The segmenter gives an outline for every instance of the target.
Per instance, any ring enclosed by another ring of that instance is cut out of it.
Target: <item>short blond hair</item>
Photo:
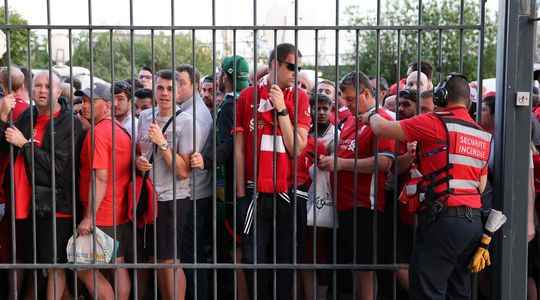
[[[5,91],[9,90],[9,79],[11,79],[11,90],[16,91],[24,87],[25,79],[24,73],[18,67],[14,66],[10,66],[8,74],[8,67],[4,67],[0,68],[0,80],[1,84]]]

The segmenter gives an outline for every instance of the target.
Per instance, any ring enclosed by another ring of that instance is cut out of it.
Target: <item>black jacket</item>
[[[225,190],[226,200],[232,202],[233,197],[234,155],[234,138],[231,132],[235,126],[234,122],[235,96],[228,94],[224,98],[224,100],[219,109],[216,121],[216,145],[215,156],[217,168],[224,168],[223,174],[225,178]],[[211,170],[213,166],[213,140],[210,135],[202,151],[205,169]]]
[[[78,184],[80,152],[84,136],[81,121],[74,115],[65,98],[59,98],[59,102],[61,106],[60,114],[54,118],[54,155],[56,206],[56,212],[73,213],[73,194],[78,202]],[[52,190],[51,137],[50,123],[48,123],[40,147],[33,147],[34,171],[36,202],[41,201],[35,206],[52,206],[50,197],[39,197],[40,191]],[[33,125],[36,121],[38,113],[36,107],[31,107],[22,113],[19,118],[14,124],[28,140],[31,136],[30,110],[32,109]],[[27,175],[30,181],[32,173],[32,143],[27,143],[20,149],[14,146],[15,158],[21,152],[24,156]],[[9,124],[0,121],[0,150],[9,152],[9,144],[5,139],[5,131]],[[73,170],[75,174],[73,178]]]

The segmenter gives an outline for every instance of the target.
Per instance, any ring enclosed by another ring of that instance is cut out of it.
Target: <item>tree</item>
[[[43,68],[48,66],[48,56],[46,47],[39,40],[35,32],[23,29],[21,30],[10,30],[9,35],[11,63],[16,65],[28,67],[28,38],[30,38],[30,67],[35,68]],[[18,13],[15,11],[9,10],[9,24],[22,25],[27,25],[27,21]],[[0,7],[0,24],[5,24],[5,12],[4,7]],[[0,58],[0,64],[4,66],[8,64],[8,56],[7,52]],[[6,36],[8,35],[5,30]]]
[[[420,31],[421,58],[432,63],[434,67],[434,80],[437,81],[439,72],[444,76],[448,73],[460,71],[460,55],[459,51],[460,31],[441,31],[441,54],[439,62],[439,31]],[[422,25],[434,26],[441,25],[453,25],[460,24],[460,1],[447,0],[423,2],[422,11]],[[394,26],[417,25],[418,6],[410,0],[403,1],[387,1],[381,15],[381,24]],[[397,53],[397,31],[380,31],[379,47],[381,76],[393,82],[398,78],[396,74],[398,58]],[[377,39],[375,31],[359,31],[359,48],[358,59],[359,69],[370,75],[376,75],[377,69]],[[486,10],[483,67],[483,78],[495,77],[496,49],[496,17]],[[477,68],[479,31],[463,30],[463,73],[471,80],[475,80],[477,76]],[[400,78],[406,73],[407,65],[412,62],[417,61],[418,55],[417,49],[418,41],[417,31],[401,30],[400,61]],[[376,24],[376,17],[372,15],[360,14],[359,6],[349,6],[346,11],[349,25],[371,25]],[[472,25],[479,24],[480,10],[476,0],[464,0],[464,24]],[[349,69],[354,69],[356,61],[355,55],[351,54],[348,58]],[[354,45],[356,40],[351,41]]]
[[[111,57],[110,32],[94,32],[92,37],[93,61],[93,71],[96,76],[108,81],[112,80]],[[127,79],[131,78],[131,58],[130,37],[129,33],[118,31],[113,33],[113,44],[114,76],[114,80]],[[151,39],[150,35],[135,35],[133,39],[134,61],[134,77],[136,77],[139,70],[143,66],[147,66],[152,67]],[[171,46],[171,36],[160,33],[154,36],[154,62],[156,70],[172,67]],[[175,33],[175,67],[183,63],[193,64],[192,57],[192,43],[191,34],[187,33]],[[74,44],[74,49],[72,58],[73,65],[82,66],[90,69],[90,53],[89,34],[85,32],[76,37]],[[212,73],[212,52],[210,47],[199,41],[195,41],[195,65],[201,74],[208,74]]]

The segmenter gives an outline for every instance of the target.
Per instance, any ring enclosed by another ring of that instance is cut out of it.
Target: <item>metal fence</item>
[[[301,230],[297,213],[292,214],[291,244],[285,245],[279,243],[284,237],[277,234],[276,205],[278,194],[274,193],[271,218],[272,226],[272,260],[263,262],[254,249],[254,263],[247,263],[238,258],[238,244],[232,241],[228,259],[220,262],[220,237],[224,232],[223,224],[218,224],[218,213],[221,203],[218,197],[218,167],[214,150],[209,174],[212,179],[209,211],[206,216],[197,208],[201,201],[193,201],[192,217],[194,224],[193,244],[194,248],[192,260],[188,262],[176,260],[182,241],[174,243],[174,263],[160,263],[157,259],[156,226],[138,230],[136,219],[129,233],[132,240],[133,261],[102,264],[57,263],[58,253],[66,249],[57,249],[57,231],[52,229],[53,263],[40,262],[36,254],[40,251],[33,246],[30,261],[23,261],[17,256],[20,252],[18,240],[33,240],[30,245],[36,245],[37,220],[35,183],[38,178],[29,178],[33,192],[31,196],[31,237],[18,234],[15,205],[9,205],[8,218],[12,243],[10,261],[0,264],[0,268],[8,270],[10,275],[9,285],[10,297],[22,297],[21,277],[16,275],[28,270],[30,275],[25,278],[34,299],[42,297],[40,288],[44,269],[68,270],[68,284],[75,299],[89,295],[77,280],[77,273],[90,269],[95,282],[98,270],[128,269],[130,273],[132,297],[136,299],[159,298],[160,280],[157,275],[160,269],[173,268],[186,270],[187,276],[198,280],[188,280],[187,293],[195,299],[205,299],[200,293],[214,299],[226,299],[222,292],[230,287],[233,299],[241,299],[243,291],[239,291],[239,270],[253,275],[248,290],[253,299],[257,299],[261,292],[277,297],[279,277],[292,271],[292,296],[296,299],[301,297],[302,273],[312,270],[313,294],[316,299],[318,278],[323,270],[329,273],[330,298],[337,299],[343,295],[344,282],[350,282],[356,275],[348,271],[397,271],[407,267],[396,260],[397,225],[395,220],[392,226],[392,261],[383,261],[377,254],[377,249],[383,247],[375,238],[383,214],[375,212],[373,222],[373,264],[339,264],[338,259],[337,227],[333,227],[331,234],[331,258],[325,263],[317,262],[317,226],[310,234],[313,240],[313,261],[302,260],[296,240]],[[516,106],[516,91],[531,92],[535,1],[500,1],[499,5],[499,19],[497,55],[497,87],[494,188],[495,207],[502,209],[509,217],[509,222],[496,238],[495,261],[491,271],[491,299],[524,299],[526,292],[526,200],[527,182],[529,136],[520,133],[522,128],[529,128],[530,106]],[[353,33],[356,39],[355,51],[358,55],[360,33],[369,31],[376,33],[377,94],[376,103],[382,103],[378,96],[380,72],[380,34],[384,31],[396,32],[397,42],[397,70],[401,70],[402,33],[417,32],[417,62],[422,61],[421,35],[430,32],[437,33],[440,48],[443,32],[476,31],[479,39],[476,81],[482,83],[485,24],[485,1],[479,0],[479,24],[463,24],[463,0],[461,0],[461,24],[435,26],[422,23],[422,0],[418,0],[418,24],[405,26],[381,24],[381,1],[377,1],[377,24],[357,26],[339,24],[340,2],[336,0],[335,26],[301,26],[298,21],[298,1],[294,1],[294,26],[261,26],[257,18],[257,0],[253,1],[253,26],[216,26],[216,1],[212,1],[212,26],[175,26],[175,1],[170,2],[171,26],[135,26],[133,22],[133,0],[129,0],[130,24],[114,26],[92,24],[92,1],[88,0],[89,24],[81,26],[51,24],[50,0],[47,0],[47,25],[15,25],[9,23],[9,2],[4,0],[4,24],[0,26],[7,36],[7,69],[11,68],[10,31],[25,30],[30,38],[31,31],[46,30],[49,56],[49,78],[52,78],[51,35],[54,30],[67,30],[69,39],[69,61],[72,61],[73,30],[88,31],[90,58],[90,86],[94,85],[94,58],[93,36],[96,31],[108,32],[110,47],[110,75],[112,82],[116,81],[114,56],[115,50],[113,36],[116,31],[129,32],[131,80],[136,80],[134,37],[137,31],[150,31],[152,68],[155,72],[155,32],[166,31],[170,33],[171,45],[170,70],[177,67],[175,36],[179,31],[190,32],[192,56],[188,64],[196,65],[196,36],[199,31],[212,31],[212,74],[216,79],[216,32],[225,30],[233,32],[233,55],[237,53],[237,32],[253,32],[253,70],[260,64],[258,58],[262,50],[257,47],[258,34],[262,31],[273,31],[273,47],[277,46],[277,35],[283,31],[295,31],[293,44],[297,45],[299,32],[314,32],[314,49],[319,49],[318,38],[321,31],[335,31],[335,87],[339,87],[340,67],[341,32]],[[63,176],[78,178],[77,160],[81,156],[73,142],[69,157],[72,167],[60,175],[55,168],[55,133],[51,136],[50,163],[50,181],[52,188],[52,216],[57,216],[56,184]],[[142,259],[137,241],[149,234],[153,230],[154,246],[148,259]],[[298,194],[297,161],[295,156],[293,163],[294,185],[291,202],[293,210],[305,209]],[[71,233],[75,234],[82,213],[77,195],[73,193],[71,203],[73,210]],[[236,175],[238,171],[235,166],[233,178],[224,178],[233,181],[232,222],[233,232],[242,225],[237,222]],[[131,181],[129,189],[136,194],[135,180],[137,172],[134,159],[138,156],[136,144],[132,143],[129,151],[133,160],[129,170]],[[14,174],[18,150],[9,146],[9,174]],[[176,223],[179,201],[173,201],[173,232],[176,237],[181,225]],[[197,132],[199,113],[195,100],[191,111],[193,132]],[[92,158],[96,145],[94,130],[96,125],[92,116],[89,132]],[[190,176],[191,198],[197,198],[197,175],[193,171]],[[16,203],[15,176],[10,176],[9,203]],[[395,277],[386,296],[395,299],[398,295],[398,284]],[[290,256],[283,260],[277,257],[278,247],[290,247]],[[111,282],[116,297],[120,297],[118,275],[115,271]],[[172,144],[177,145],[177,118],[172,118]],[[295,88],[294,128],[298,127],[298,92]],[[202,244],[197,233],[200,221],[209,239]],[[397,196],[394,192],[390,214],[397,219]],[[254,175],[262,162],[256,154],[245,159],[254,161]],[[96,197],[96,174],[94,169],[92,173],[91,197]],[[255,218],[253,248],[257,250],[256,243],[260,219]],[[216,129],[207,137],[215,149],[218,141]],[[200,148],[202,137],[194,133],[191,141],[195,148]],[[30,41],[28,37],[26,67],[31,71]],[[69,123],[73,141],[77,116],[73,115]],[[172,179],[173,199],[177,199],[177,181]],[[459,46],[461,68],[463,68],[463,37]],[[350,284],[349,296],[359,293],[355,284]],[[357,241],[355,227],[353,248],[362,247],[362,241]],[[97,208],[92,200],[92,218],[95,225]],[[134,113],[134,101],[131,101],[132,127],[135,128]],[[73,179],[71,188],[74,192],[79,189],[79,183]],[[116,166],[119,157],[112,151],[112,165]],[[274,139],[273,164],[277,163],[276,143]],[[340,185],[336,171],[334,171],[333,186]],[[57,217],[50,217],[52,228],[57,228]],[[359,56],[355,55],[355,71],[359,72]],[[112,170],[113,183],[119,174],[116,167]],[[358,174],[354,171],[354,192],[358,183]],[[173,80],[172,93],[179,89],[177,81]],[[100,287],[95,285],[93,295],[96,300]],[[119,132],[112,130],[113,146]],[[337,113],[339,100],[336,92],[334,104]],[[319,62],[315,54],[315,74],[319,69]],[[375,284],[373,289],[382,294],[381,285]],[[120,233],[114,226],[113,235],[115,240]],[[439,52],[439,60],[435,64],[440,67],[443,53]],[[54,102],[49,100],[52,121]],[[477,111],[482,110],[482,102],[479,96]],[[35,170],[36,162],[32,158],[30,170]],[[201,244],[207,256],[200,258]],[[177,158],[174,154],[171,165],[177,166]],[[336,149],[338,133],[336,126],[334,137]],[[55,120],[47,125],[54,132]],[[34,135],[34,125],[31,121],[30,136]],[[35,121],[34,111],[30,109],[30,119]],[[170,176],[174,178],[178,175],[174,167]],[[258,116],[254,109],[253,119],[256,125]],[[483,86],[479,83],[478,94],[482,95]],[[114,183],[112,189],[114,195],[119,194]],[[222,276],[226,273],[232,278],[224,281]],[[273,177],[275,183],[278,171],[274,168]],[[337,199],[337,189],[333,190],[333,198]],[[294,149],[299,145],[295,134]],[[9,125],[13,125],[15,120],[10,116]],[[113,103],[111,113],[113,120],[115,108]],[[375,157],[375,174],[379,173]],[[254,135],[257,136],[258,126],[254,126]],[[154,171],[153,182],[159,183]],[[271,274],[270,279],[264,276],[268,270]],[[258,106],[255,94],[253,108]],[[214,112],[213,129],[217,126]],[[32,142],[31,153],[37,151]],[[174,295],[180,293],[175,284]],[[174,271],[175,282],[180,274]],[[156,122],[154,106],[151,113]],[[70,79],[74,73],[70,64]],[[155,99],[155,79],[152,88]],[[397,71],[396,81],[402,79]],[[91,105],[91,116],[96,113]],[[136,204],[131,212],[136,215]],[[53,281],[59,280],[54,272]],[[353,225],[359,222],[354,216]],[[9,76],[9,88],[13,84]],[[197,93],[193,84],[193,96]],[[133,128],[131,136],[137,136]],[[355,163],[359,156],[356,150]],[[69,80],[72,91],[73,80]],[[49,99],[53,92],[49,88]],[[376,175],[374,185],[378,187]],[[94,239],[93,248],[98,247]],[[442,74],[439,67],[439,81]],[[214,103],[213,112],[218,109]],[[113,195],[113,208],[116,200]]]

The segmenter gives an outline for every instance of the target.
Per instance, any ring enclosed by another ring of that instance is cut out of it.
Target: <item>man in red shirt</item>
[[[3,147],[7,149],[7,143],[12,144],[17,151],[13,176],[15,183],[15,216],[18,221],[32,222],[32,213],[36,213],[36,260],[41,263],[67,263],[67,257],[65,249],[68,241],[72,234],[73,218],[73,177],[65,174],[77,174],[78,157],[72,158],[72,145],[78,152],[83,134],[81,122],[75,118],[65,99],[60,97],[60,78],[54,74],[49,81],[49,73],[45,71],[36,75],[33,82],[33,96],[35,103],[34,111],[26,110],[12,127],[0,130],[3,135],[0,139]],[[47,299],[61,299],[66,289],[66,275],[63,269],[48,269]],[[52,143],[54,142],[54,159],[55,183],[54,189],[51,182],[52,172],[50,166]],[[29,240],[30,231],[16,232],[17,240]],[[0,110],[0,124],[6,124],[10,111]],[[54,141],[51,137],[50,117],[54,116]],[[55,193],[54,201],[55,209],[56,226],[53,230],[53,189]],[[49,99],[49,90],[55,100],[51,107]],[[32,209],[32,193],[35,197],[35,205]],[[29,256],[27,263],[34,260]],[[73,131],[70,123],[73,119]],[[56,237],[51,233],[56,230]],[[25,251],[33,251],[31,247]],[[56,240],[56,255],[54,250]]]
[[[109,85],[95,83],[91,92],[89,88],[83,91],[79,91],[75,94],[83,98],[82,116],[90,121],[94,120],[94,129],[88,131],[84,140],[80,156],[80,196],[83,208],[83,218],[78,227],[79,235],[92,234],[95,219],[95,225],[119,242],[116,257],[112,257],[114,263],[124,263],[127,247],[133,247],[130,238],[132,234],[131,225],[128,218],[126,190],[130,188],[131,176],[131,139],[128,133],[115,121],[111,119],[111,106],[112,98]],[[79,271],[78,276],[93,296],[96,292],[98,299],[114,299],[113,288],[101,272],[96,272],[95,290],[92,270]],[[127,269],[117,269],[116,273],[118,281],[118,294],[120,299],[129,299],[131,285]],[[91,179],[94,172],[95,182]],[[113,164],[113,153],[115,160]]]
[[[469,85],[465,77],[459,74],[452,74],[434,90],[434,102],[442,111],[420,115],[401,121],[390,121],[373,112],[362,115],[363,121],[368,123],[377,136],[396,139],[408,142],[417,141],[420,160],[418,167],[423,179],[416,186],[418,194],[416,198],[409,198],[418,207],[417,211],[419,223],[410,264],[410,281],[411,297],[415,299],[470,299],[471,295],[469,264],[471,256],[478,245],[483,232],[480,211],[482,205],[481,196],[486,184],[491,135],[480,128],[470,116],[467,109],[470,101]]]
[[[308,95],[303,91],[295,87],[295,75],[299,69],[299,59],[301,55],[293,44],[280,44],[271,53],[269,60],[270,73],[267,80],[245,89],[241,93],[236,103],[237,114],[236,125],[235,158],[237,165],[237,193],[240,206],[250,205],[247,214],[243,230],[246,237],[243,243],[246,263],[253,263],[255,258],[252,254],[256,251],[257,262],[272,263],[273,255],[268,251],[275,242],[277,263],[293,263],[293,245],[299,245],[303,242],[293,235],[295,207],[299,204],[292,202],[296,199],[289,192],[293,185],[292,181],[294,157],[298,157],[305,148],[311,121]],[[277,270],[277,299],[292,299],[293,270]],[[270,285],[257,288],[261,292],[259,299],[269,299],[272,295],[267,291],[272,290]],[[266,285],[272,283],[272,273],[266,270],[258,281]],[[251,248],[254,243],[254,229],[257,233],[256,249]],[[273,241],[274,231],[279,240]],[[298,122],[294,131],[295,115]],[[252,199],[251,204],[246,196],[247,194]],[[275,229],[272,219],[276,217]],[[275,200],[276,215],[273,213]],[[254,118],[257,114],[256,123]],[[276,175],[274,180],[274,170]]]
[[[373,259],[374,239],[373,232],[374,220],[379,221],[377,228],[381,228],[381,217],[375,218],[375,210],[382,213],[384,209],[384,187],[387,172],[391,167],[394,156],[394,141],[383,138],[375,140],[375,136],[370,128],[366,124],[359,122],[358,116],[351,116],[346,121],[341,132],[336,152],[338,164],[334,165],[334,155],[324,156],[320,159],[319,168],[329,171],[338,176],[337,199],[338,220],[339,224],[338,235],[338,257],[340,263],[353,263],[356,256],[356,263],[365,264],[375,263]],[[351,72],[344,77],[340,84],[343,99],[345,99],[351,112],[360,114],[377,109],[372,87],[368,77],[361,72]],[[359,299],[374,299],[374,271],[358,271],[358,293]],[[384,108],[379,108],[382,117],[391,121],[392,118]],[[354,218],[356,218],[356,227],[354,227]],[[354,241],[358,242],[355,249]]]

